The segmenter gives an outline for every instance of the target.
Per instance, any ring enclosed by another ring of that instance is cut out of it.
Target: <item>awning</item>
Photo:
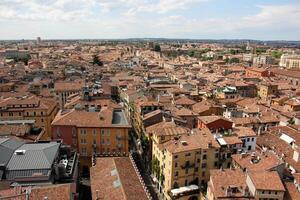
[[[222,146],[225,145],[227,145],[226,141],[222,138],[217,138],[218,143]]]
[[[198,190],[200,188],[196,185],[189,185],[191,186],[186,186],[175,189],[172,189],[171,192],[173,196],[177,196],[177,195],[185,192],[189,192],[194,190]]]
[[[288,143],[288,144],[292,144],[295,140],[289,136],[285,134],[283,134],[280,136],[280,140],[281,139]]]

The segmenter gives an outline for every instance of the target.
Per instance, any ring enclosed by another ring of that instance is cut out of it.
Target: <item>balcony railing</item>
[[[195,164],[194,163],[190,164],[192,163],[186,163],[183,165],[181,165],[182,170],[183,169],[190,168],[194,168],[195,166]]]

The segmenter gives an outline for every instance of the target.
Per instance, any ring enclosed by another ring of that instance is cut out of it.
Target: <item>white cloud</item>
[[[128,10],[127,14],[131,15],[135,15],[136,13],[143,12],[162,13],[166,13],[171,11],[180,10],[186,9],[193,5],[197,3],[203,2],[209,0],[159,0],[158,2],[154,3],[145,2]]]
[[[0,2],[0,19],[5,20],[3,19],[24,20],[71,20],[89,16],[91,13],[91,7],[93,4],[93,0],[34,0],[4,0]]]
[[[177,12],[185,9],[189,12],[188,8],[207,0],[158,0],[154,1],[146,0],[0,0],[0,23],[1,27],[9,27],[9,29],[3,29],[0,33],[0,38],[6,38],[10,36],[9,31],[15,34],[20,34],[20,39],[26,31],[29,35],[38,34],[43,37],[60,38],[102,38],[154,37],[193,38],[258,38],[273,39],[271,38],[299,39],[300,31],[300,4],[274,5],[261,5],[257,6],[259,9],[257,14],[241,17],[233,17],[228,13],[228,17],[218,18],[193,18],[189,17],[183,12]],[[10,26],[8,20],[28,25],[27,31],[16,26]],[[31,33],[34,29],[38,33]]]
[[[0,18],[5,19],[13,19],[36,20],[65,20],[82,19],[90,17],[96,12],[108,13],[113,10],[116,9],[124,10],[124,13],[129,16],[144,12],[153,13],[166,13],[172,11],[186,9],[192,5],[206,0],[161,0],[157,1],[141,0],[0,0]],[[97,12],[94,8],[99,9]]]

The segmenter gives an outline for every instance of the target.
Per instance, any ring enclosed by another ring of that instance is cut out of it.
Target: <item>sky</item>
[[[112,39],[135,38],[168,38],[201,39],[247,39],[270,40],[300,40],[300,0],[0,0],[0,40],[13,39],[34,39],[37,37],[44,39]]]

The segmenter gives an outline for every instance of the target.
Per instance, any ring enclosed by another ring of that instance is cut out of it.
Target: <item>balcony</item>
[[[185,165],[181,165],[182,170],[183,169],[190,168],[194,168],[195,166],[194,162],[193,164],[187,163],[183,164]]]

